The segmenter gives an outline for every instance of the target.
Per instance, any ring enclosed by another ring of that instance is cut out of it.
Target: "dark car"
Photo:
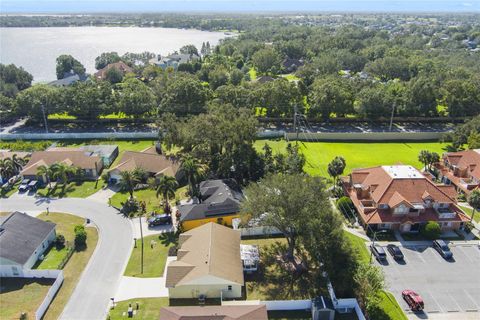
[[[148,219],[148,226],[150,227],[160,225],[168,225],[172,224],[172,220],[171,216],[166,214],[161,214],[163,215],[156,215]]]
[[[405,290],[403,291],[402,292],[402,296],[412,310],[417,311],[423,310],[424,306],[424,302],[421,296],[414,291],[412,290]]]
[[[453,258],[453,254],[450,250],[446,242],[442,240],[437,240],[433,241],[433,246],[435,250],[437,250],[444,259],[448,260]]]
[[[388,246],[387,244],[387,250],[390,254],[395,260],[403,260],[404,258],[404,256],[402,252],[399,247],[393,244],[389,244]]]
[[[382,246],[375,245],[371,245],[370,248],[371,251],[378,261],[386,261],[386,253]]]

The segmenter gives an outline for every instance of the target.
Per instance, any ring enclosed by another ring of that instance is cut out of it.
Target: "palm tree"
[[[4,159],[0,159],[0,175],[3,179],[7,179],[11,177],[11,176],[15,174],[15,171],[13,163],[10,158],[6,158]]]
[[[134,198],[133,197],[134,190],[139,181],[131,171],[125,171],[121,172],[121,179],[119,183],[120,185],[121,190],[129,193],[130,195],[130,199]]]
[[[132,174],[138,181],[139,182],[143,183],[147,180],[148,176],[148,174],[146,170],[144,168],[140,167],[137,166],[132,172]]]
[[[27,163],[26,159],[20,157],[16,154],[13,154],[12,158],[11,156],[11,161],[15,171],[15,174],[17,174],[22,170],[23,166]]]
[[[47,183],[49,191],[51,188],[51,180],[54,172],[52,168],[52,166],[44,165],[42,165],[38,167],[37,172],[37,177],[42,180],[44,177],[45,179],[45,183]]]
[[[200,163],[192,156],[187,154],[187,155],[183,157],[182,162],[181,168],[183,171],[187,179],[189,187],[189,192],[192,197],[196,192],[196,188],[197,184],[203,175],[204,173],[204,169]]]
[[[52,173],[52,178],[57,181],[62,183],[64,187],[68,181],[69,175],[74,172],[73,171],[73,167],[71,167],[64,163],[57,163],[53,165],[52,164],[53,175]]]
[[[165,204],[165,212],[170,214],[171,212],[169,203],[169,199],[174,198],[175,196],[175,192],[178,187],[178,183],[175,177],[169,176],[165,176],[165,175],[160,178],[156,191],[156,194],[157,198],[161,195],[163,196]]]
[[[474,218],[475,211],[480,207],[480,190],[477,188],[472,191],[468,197],[468,202],[473,209],[472,211],[471,220],[470,220],[471,222]]]

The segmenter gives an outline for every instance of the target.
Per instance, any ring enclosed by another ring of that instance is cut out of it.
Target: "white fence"
[[[273,235],[277,235],[282,234],[277,228],[271,227],[250,227],[248,228],[239,228],[242,237],[257,236]]]
[[[43,316],[57,292],[62,284],[64,279],[63,272],[62,270],[44,270],[47,271],[57,271],[58,275],[56,279],[48,291],[43,301],[36,311],[35,314],[35,318],[36,320],[40,320]]]
[[[25,133],[23,134],[19,133],[13,134],[15,133],[0,134],[0,140],[61,140],[86,139],[84,140],[93,139],[154,139],[158,138],[158,132],[86,132],[84,133]]]
[[[438,140],[442,138],[446,132],[328,132],[306,133],[301,132],[298,136],[298,139],[303,141],[308,140],[333,141],[405,141],[428,140]],[[285,133],[285,139],[290,140],[295,140],[297,136],[296,133]]]
[[[63,278],[63,272],[60,270],[49,270],[29,269],[24,269],[23,272],[22,278],[57,278],[61,273]]]
[[[274,300],[270,301],[261,301],[260,303],[265,305],[268,312],[269,311],[274,311],[297,310],[304,310],[311,309],[312,304],[312,300]]]

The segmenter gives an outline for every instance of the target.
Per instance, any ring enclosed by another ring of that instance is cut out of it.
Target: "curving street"
[[[88,218],[98,227],[99,239],[97,246],[91,258],[61,315],[61,319],[75,320],[92,319],[105,319],[110,301],[115,294],[118,288],[133,245],[133,238],[131,222],[118,213],[115,209],[103,203],[87,199],[73,198],[53,199],[13,196],[7,199],[0,199],[0,211],[12,211],[33,212],[46,211],[47,206],[50,212],[61,212],[73,214],[81,217]]]

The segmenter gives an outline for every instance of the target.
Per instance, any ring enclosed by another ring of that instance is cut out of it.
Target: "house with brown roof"
[[[103,168],[103,163],[101,158],[91,152],[87,152],[78,150],[49,150],[45,151],[39,151],[33,152],[28,163],[24,167],[20,174],[26,179],[38,179],[39,181],[46,182],[45,177],[37,177],[38,168],[42,166],[50,166],[57,163],[63,163],[69,166],[81,168],[84,172],[84,177],[87,179],[97,179],[99,176]]]
[[[160,315],[160,320],[190,320],[194,319],[199,320],[213,320],[211,319],[220,320],[268,320],[268,316],[266,306],[262,304],[257,305],[246,305],[224,306],[191,306],[165,307],[161,308]]]
[[[166,283],[170,298],[183,298],[196,299],[201,297],[208,298],[240,298],[242,294],[242,288],[244,284],[243,267],[240,252],[240,232],[215,223],[208,223],[180,235],[177,256],[177,260],[170,263],[167,268]]]
[[[100,80],[104,80],[106,79],[107,71],[113,68],[114,68],[120,71],[123,75],[134,72],[132,68],[122,61],[112,63],[97,71],[94,75],[96,79]]]
[[[468,195],[475,189],[480,187],[480,149],[475,149],[473,150],[468,150],[457,152],[449,152],[443,154],[441,163],[438,163],[436,167],[439,171],[439,177],[445,184],[453,184],[458,192]]]
[[[121,173],[125,171],[131,171],[137,168],[142,168],[151,176],[156,178],[165,175],[174,177],[179,181],[182,177],[182,173],[180,169],[182,163],[176,158],[167,156],[158,152],[154,145],[139,152],[135,151],[125,151],[117,165],[109,170],[109,175],[110,179],[117,182],[121,180]]]
[[[430,221],[437,221],[443,230],[453,230],[462,228],[469,219],[461,209],[456,205],[453,197],[454,191],[452,186],[440,185],[436,184],[413,167],[405,165],[395,165],[391,166],[381,166],[363,169],[356,169],[347,177],[342,178],[344,190],[351,199],[357,211],[362,224],[374,230],[383,229],[397,229],[401,232],[414,232],[419,231],[421,226]]]

